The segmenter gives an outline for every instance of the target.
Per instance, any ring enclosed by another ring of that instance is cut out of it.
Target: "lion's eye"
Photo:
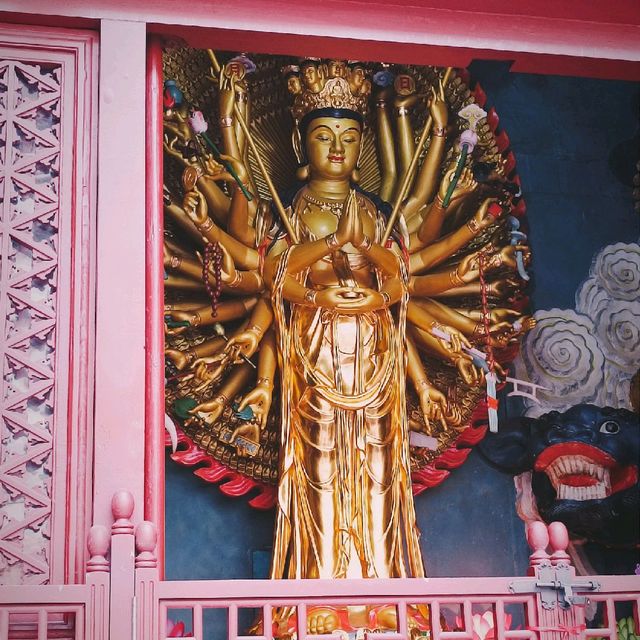
[[[611,421],[610,420],[604,422],[601,426],[599,431],[602,433],[611,434],[615,434],[619,432],[620,428],[617,422]]]

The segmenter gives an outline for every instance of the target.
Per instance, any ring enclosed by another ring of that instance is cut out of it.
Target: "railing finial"
[[[110,547],[110,534],[108,528],[102,525],[95,525],[90,528],[87,540],[87,547],[91,558],[88,560],[86,569],[87,573],[101,571],[107,572],[109,569],[109,563],[105,557]]]
[[[133,534],[133,525],[130,519],[134,510],[134,499],[132,493],[126,490],[120,490],[114,494],[111,503],[112,513],[115,520],[112,526],[112,535]]]
[[[551,558],[551,563],[555,566],[559,564],[571,564],[571,560],[569,555],[566,551],[569,544],[569,537],[567,528],[562,522],[556,521],[549,524],[548,529],[550,544],[553,551]]]
[[[155,568],[157,565],[157,559],[155,552],[157,541],[157,529],[154,523],[147,521],[143,521],[136,527],[135,536],[136,549],[137,553],[135,564],[136,568]]]
[[[549,536],[546,525],[541,521],[532,521],[527,525],[526,534],[527,540],[529,545],[533,551],[529,558],[530,566],[533,567],[537,566],[548,560],[549,556],[546,551],[549,544]]]

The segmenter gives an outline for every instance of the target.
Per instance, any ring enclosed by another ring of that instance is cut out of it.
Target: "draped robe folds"
[[[419,546],[411,484],[406,402],[405,321],[408,298],[406,287],[395,316],[387,309],[347,316],[334,310],[287,303],[282,295],[289,253],[287,249],[280,258],[272,293],[279,347],[278,352],[281,377],[282,427],[277,515],[271,573],[271,578],[360,578],[423,577],[424,571]],[[306,228],[294,210],[292,218],[304,240]],[[303,285],[313,286],[308,273],[299,275]],[[406,271],[403,267],[402,279],[406,284]]]

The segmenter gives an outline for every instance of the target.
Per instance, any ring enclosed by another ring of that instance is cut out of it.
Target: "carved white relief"
[[[549,388],[551,392],[540,392],[541,406],[526,400],[526,415],[537,416],[552,409],[562,411],[575,404],[586,403],[630,409],[629,391],[631,378],[640,366],[640,245],[633,243],[616,243],[605,247],[596,255],[587,278],[577,291],[575,310],[536,311],[537,326],[523,341],[521,353],[515,363],[518,376]]]

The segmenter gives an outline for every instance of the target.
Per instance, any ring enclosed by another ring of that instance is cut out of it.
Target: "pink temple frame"
[[[497,640],[570,640],[601,636],[616,640],[615,601],[631,602],[638,630],[639,576],[594,577],[603,588],[590,599],[601,603],[607,615],[604,628],[587,628],[582,608],[545,610],[536,594],[511,595],[509,588],[516,578],[446,579],[341,582],[195,581],[162,581],[163,525],[162,260],[160,57],[158,41],[151,42],[145,62],[146,31],[185,37],[194,45],[288,53],[308,51],[363,58],[371,54],[372,43],[362,39],[364,33],[385,33],[380,2],[370,14],[377,23],[361,24],[363,31],[338,39],[304,12],[288,13],[294,3],[278,0],[257,32],[246,31],[246,3],[222,0],[211,14],[209,4],[195,0],[191,17],[186,20],[176,2],[159,0],[146,7],[107,0],[90,4],[77,0],[56,5],[48,0],[7,0],[2,8],[18,12],[7,20],[101,29],[100,122],[96,131],[97,35],[91,32],[62,29],[43,30],[48,51],[76,51],[76,67],[87,73],[77,95],[92,107],[76,120],[77,143],[74,209],[77,235],[64,246],[74,252],[75,286],[60,300],[72,313],[67,322],[80,328],[69,336],[69,388],[75,391],[69,402],[68,441],[77,462],[57,468],[78,496],[69,502],[61,488],[52,498],[59,513],[53,534],[66,542],[54,551],[52,580],[56,585],[0,587],[0,639],[53,637],[85,639],[165,638],[166,611],[176,605],[192,609],[197,640],[202,640],[199,613],[211,606],[228,610],[230,638],[237,638],[236,610],[253,603],[267,611],[287,601],[298,605],[301,617],[306,606],[323,602],[355,603],[379,598],[399,606],[401,630],[407,625],[402,613],[404,604],[420,600],[438,607],[455,601],[463,606],[464,631],[431,630],[434,640],[471,640],[470,615],[474,605],[490,604],[496,614]],[[582,62],[580,32],[592,24],[578,24],[559,7],[558,24],[544,15],[544,2],[534,2],[541,15],[515,17],[521,26],[537,24],[536,42],[523,39],[523,52],[487,52],[491,58],[516,59],[519,70],[578,71],[600,76],[638,78],[637,46],[632,54],[638,24],[625,24],[624,14],[632,4],[623,0],[612,16],[587,7],[588,19],[605,26],[590,41],[602,53],[613,39],[626,62],[610,59]],[[470,38],[454,23],[461,13],[437,8],[422,11],[433,19],[429,35],[417,34],[413,43],[381,42],[375,55],[399,61],[418,60],[430,53],[436,61],[463,65],[496,44],[495,34],[513,24],[504,2],[493,14],[470,5],[459,9],[476,19],[475,49],[465,48]],[[565,564],[563,535],[542,528],[529,537],[534,549],[530,572],[537,576],[543,563]],[[513,601],[526,602],[530,629],[503,631],[504,606]],[[357,17],[360,7],[341,1],[330,3],[345,24]],[[98,158],[100,175],[97,235],[95,231],[95,160],[98,134],[100,139]],[[562,24],[579,27],[559,50],[553,43],[563,39]],[[21,26],[7,36],[16,41],[37,30]],[[91,437],[92,392],[96,388],[95,441]],[[82,545],[90,520],[101,524],[90,529],[88,557]],[[291,33],[277,33],[276,22],[290,19]],[[97,327],[93,333],[93,289],[97,289]],[[118,307],[127,302],[130,315],[117,315]],[[121,154],[128,145],[135,150],[130,159]],[[438,42],[428,40],[436,31],[445,37]],[[394,24],[400,38],[403,26]],[[552,555],[544,551],[550,540]]]

